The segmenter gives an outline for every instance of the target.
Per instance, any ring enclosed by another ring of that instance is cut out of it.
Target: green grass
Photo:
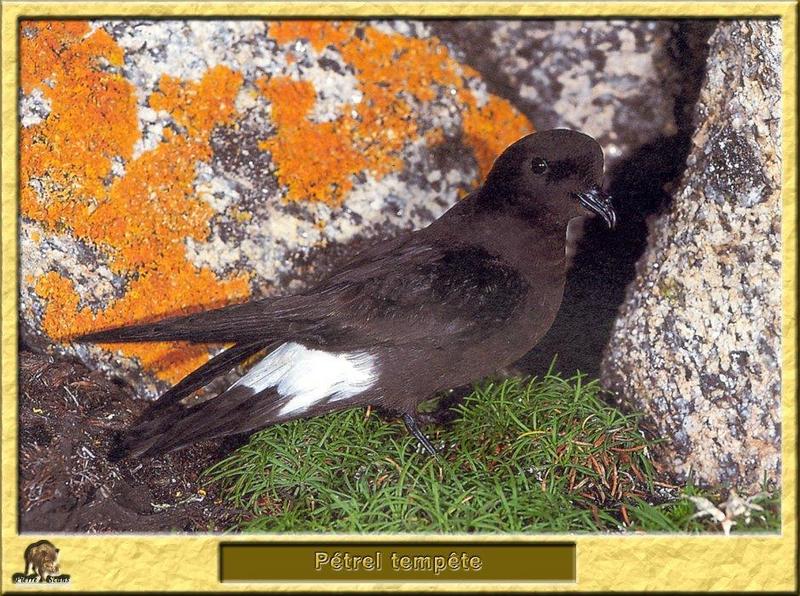
[[[680,532],[719,531],[711,521],[690,518],[696,509],[680,492],[656,480],[649,450],[652,444],[639,429],[637,415],[624,414],[600,400],[600,387],[579,375],[566,380],[550,373],[540,379],[512,379],[480,385],[458,406],[454,422],[425,429],[442,456],[438,462],[421,452],[400,421],[380,418],[374,411],[355,410],[275,426],[253,435],[249,443],[207,471],[209,481],[222,483],[229,500],[245,512],[235,530],[254,532],[436,533],[497,532],[579,532],[626,531]],[[779,529],[778,499],[765,505],[764,520],[756,515],[748,528],[741,520],[733,531]],[[690,485],[687,494],[704,494]]]

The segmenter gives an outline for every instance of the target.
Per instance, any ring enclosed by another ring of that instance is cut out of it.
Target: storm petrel
[[[574,218],[598,213],[611,228],[616,218],[610,197],[602,191],[603,153],[597,142],[583,133],[560,129],[529,134],[508,147],[495,161],[482,186],[455,205],[429,226],[368,248],[312,288],[294,295],[267,298],[156,322],[94,332],[77,339],[86,342],[132,342],[179,341],[234,344],[165,392],[121,439],[111,457],[153,456],[182,448],[197,441],[256,430],[266,426],[343,409],[371,405],[396,412],[429,453],[436,453],[416,422],[418,404],[440,392],[481,379],[525,356],[549,329],[561,304],[566,274],[567,225]],[[193,406],[181,400],[261,351],[264,356],[218,396]]]

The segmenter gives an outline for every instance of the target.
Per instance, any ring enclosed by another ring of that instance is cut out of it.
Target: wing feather
[[[468,334],[507,319],[520,303],[529,286],[512,265],[474,245],[444,245],[420,242],[412,234],[405,243],[392,242],[382,251],[374,251],[358,258],[309,291],[291,296],[269,298],[145,324],[100,331],[79,337],[78,341],[109,342],[182,341],[214,343],[233,342],[244,344],[277,341],[296,341],[324,348],[345,349],[387,342],[404,342]]]

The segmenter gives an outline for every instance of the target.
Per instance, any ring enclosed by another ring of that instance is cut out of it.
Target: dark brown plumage
[[[561,302],[565,282],[567,225],[572,218],[597,212],[613,227],[616,218],[609,198],[600,191],[604,159],[599,145],[588,136],[573,131],[555,130],[530,134],[509,147],[495,162],[483,186],[456,205],[429,226],[366,250],[315,287],[300,294],[265,299],[154,323],[109,330],[83,336],[78,340],[100,342],[180,340],[215,343],[232,342],[236,345],[212,359],[159,398],[122,440],[115,456],[160,454],[209,438],[249,431],[296,418],[370,404],[397,412],[429,452],[434,450],[414,422],[417,404],[438,392],[478,380],[515,361],[529,351],[551,326]],[[190,408],[179,401],[263,349],[266,356],[219,396]]]

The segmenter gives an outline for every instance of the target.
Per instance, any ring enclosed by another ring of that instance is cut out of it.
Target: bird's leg
[[[436,459],[438,456],[436,450],[428,439],[418,426],[416,420],[412,415],[405,413],[403,416],[403,420],[408,430],[421,444],[426,451]]]

